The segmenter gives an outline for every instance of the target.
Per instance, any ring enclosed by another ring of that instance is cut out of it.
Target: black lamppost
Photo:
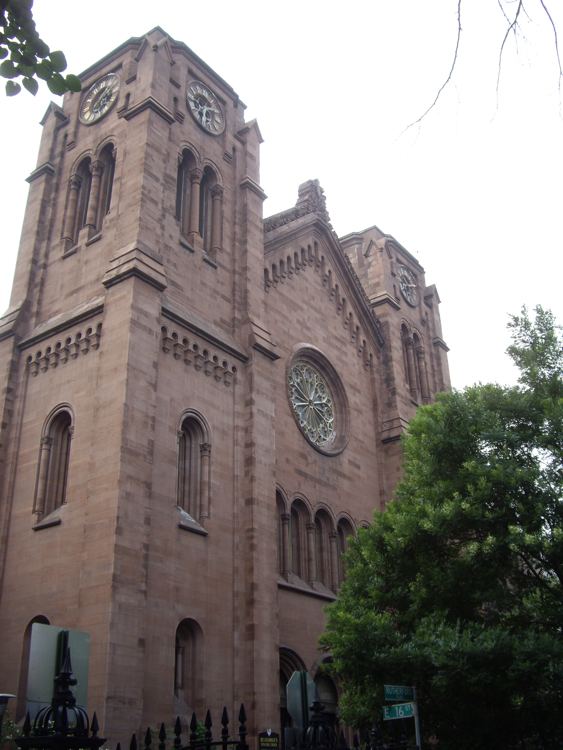
[[[23,734],[15,740],[18,747],[22,750],[97,750],[106,740],[97,736],[98,722],[95,712],[90,725],[87,712],[77,704],[71,687],[78,684],[72,673],[69,648],[67,646],[61,668],[54,681],[55,686],[51,705],[41,709],[38,713],[32,726],[28,712],[22,730]]]

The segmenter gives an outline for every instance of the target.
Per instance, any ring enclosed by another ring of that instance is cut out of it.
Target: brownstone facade
[[[395,240],[375,227],[339,239],[332,229],[322,190],[315,180],[300,186],[296,206],[264,220],[259,175],[260,132],[255,121],[244,121],[244,106],[232,88],[191,51],[157,28],[142,38],[131,39],[83,73],[84,93],[67,95],[62,108],[52,104],[45,115],[38,166],[29,178],[30,190],[10,308],[0,320],[1,410],[0,689],[19,694],[18,709],[25,707],[25,634],[33,620],[84,631],[91,636],[88,709],[97,711],[107,736],[121,738],[138,727],[206,708],[245,702],[253,731],[280,727],[280,687],[294,668],[308,668],[326,701],[336,700],[331,682],[317,674],[323,657],[317,646],[326,604],[333,600],[343,575],[341,555],[349,537],[389,500],[400,472],[400,435],[417,406],[449,386],[446,351],[441,335],[436,288],[426,285],[423,267]]]

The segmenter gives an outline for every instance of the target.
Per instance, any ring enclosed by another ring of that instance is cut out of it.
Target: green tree
[[[0,0],[0,76],[6,78],[6,95],[13,96],[20,92],[21,86],[18,79],[26,90],[35,95],[38,89],[38,79],[44,80],[52,94],[60,95],[68,91],[81,91],[81,85],[79,77],[69,74],[63,77],[62,73],[67,67],[65,56],[61,51],[50,51],[49,47],[40,37],[36,29],[32,12],[33,0]]]
[[[405,468],[395,499],[360,535],[347,557],[347,578],[336,602],[329,608],[328,625],[322,642],[334,655],[333,665],[343,684],[342,708],[345,720],[359,727],[381,715],[383,683],[416,684],[425,736],[437,736],[440,749],[559,748],[563,746],[563,506],[562,494],[563,366],[561,333],[551,314],[538,307],[533,321],[525,309],[511,321],[513,343],[508,352],[520,369],[519,386],[481,385],[439,396],[435,404],[419,408],[404,440]]]

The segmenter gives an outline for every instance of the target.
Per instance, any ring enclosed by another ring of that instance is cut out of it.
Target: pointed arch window
[[[207,517],[209,509],[209,479],[211,447],[207,437],[207,431],[201,419],[194,415],[190,414],[183,419],[178,436],[178,470],[177,493],[177,505],[190,515],[192,519],[199,521]]]
[[[34,511],[38,514],[40,518],[51,513],[66,502],[71,443],[73,429],[71,414],[66,408],[56,412],[48,422],[42,438],[38,470],[37,488]]]

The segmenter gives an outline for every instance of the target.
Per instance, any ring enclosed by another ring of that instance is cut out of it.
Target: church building
[[[231,86],[185,45],[158,28],[127,41],[82,73],[83,92],[65,94],[62,107],[52,103],[45,114],[37,167],[29,177],[29,194],[10,305],[0,322],[0,691],[15,693],[18,718],[27,710],[31,629],[38,622],[89,634],[88,712],[96,710],[104,736],[115,742],[140,728],[211,709],[215,716],[224,704],[233,718],[243,701],[251,734],[286,724],[285,685],[293,670],[308,669],[328,710],[336,711],[339,687],[323,673],[318,638],[324,627],[326,605],[334,600],[345,573],[342,556],[351,537],[391,500],[401,469],[400,436],[418,407],[449,387],[447,348],[441,336],[438,293],[411,252],[375,226],[339,238],[332,228],[323,190],[315,179],[298,186],[296,205],[265,218],[259,170],[260,130]]]

